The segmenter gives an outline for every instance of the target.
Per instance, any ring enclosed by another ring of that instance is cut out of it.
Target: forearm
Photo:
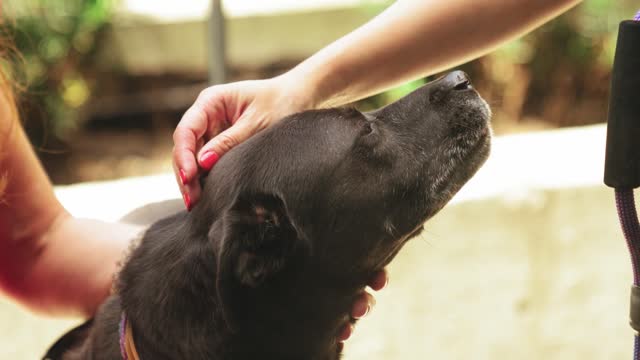
[[[29,246],[13,249],[12,268],[5,279],[5,285],[10,284],[14,285],[5,287],[15,299],[32,310],[43,313],[57,315],[70,315],[91,316],[108,295],[116,268],[131,240],[142,230],[138,227],[125,224],[106,223],[94,220],[74,218],[65,212],[53,223],[50,229]]]
[[[399,0],[371,21],[323,49],[286,74],[296,82],[303,82],[308,88],[303,91],[311,97],[306,100],[309,107],[323,107],[340,105],[372,95],[407,81],[435,73],[478,57],[492,50],[506,41],[519,37],[577,4],[580,0],[451,0],[447,1]]]
[[[33,310],[45,313],[90,315],[108,294],[116,263],[138,228],[123,224],[111,224],[88,220],[76,219],[69,215],[55,197],[49,180],[32,150],[7,97],[0,93],[0,179],[4,179],[0,195],[0,292],[8,295]]]

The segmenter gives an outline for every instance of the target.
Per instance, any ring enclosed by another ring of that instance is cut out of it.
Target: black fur
[[[338,331],[349,318],[349,308],[372,274],[389,263],[405,242],[419,232],[424,222],[438,211],[484,162],[489,150],[488,107],[474,90],[461,85],[462,73],[455,73],[429,84],[393,104],[369,114],[350,109],[313,110],[294,115],[239,145],[222,158],[205,180],[203,197],[190,214],[184,211],[154,223],[126,262],[116,282],[117,294],[110,297],[96,315],[86,338],[71,342],[63,359],[119,360],[118,323],[123,309],[132,325],[136,346],[142,360],[185,359],[231,360],[252,359],[331,360],[339,358]]]

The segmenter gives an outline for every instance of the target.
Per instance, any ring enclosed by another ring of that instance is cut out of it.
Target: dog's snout
[[[472,88],[471,83],[467,74],[462,71],[454,71],[445,76],[443,80],[447,88],[459,91],[462,90],[466,90]]]
[[[452,98],[451,96],[458,92],[462,92],[466,90],[472,90],[473,88],[468,75],[462,71],[453,71],[441,77],[433,82],[431,87],[430,96],[432,102],[439,102],[445,99]]]

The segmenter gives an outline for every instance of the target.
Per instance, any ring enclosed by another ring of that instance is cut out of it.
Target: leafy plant
[[[69,0],[61,1],[39,0],[13,0],[3,2],[3,13],[6,17],[3,30],[12,38],[17,54],[11,62],[13,78],[23,89],[20,103],[24,118],[28,120],[26,126],[32,137],[47,134],[59,139],[66,139],[76,127],[79,116],[78,110],[87,100],[91,92],[91,73],[96,44],[103,30],[108,24],[112,7],[112,0]]]

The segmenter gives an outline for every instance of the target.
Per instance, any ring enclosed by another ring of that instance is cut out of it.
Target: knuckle
[[[195,115],[196,117],[200,118],[202,122],[200,123],[205,127],[208,125],[209,121],[209,117],[207,112],[204,106],[200,106],[194,109]]]
[[[270,125],[270,120],[263,116],[256,118],[253,125],[255,130],[251,132],[253,133],[261,131],[265,129]]]
[[[210,86],[212,87],[208,87],[200,91],[198,98],[200,100],[205,100],[209,99],[214,96],[217,92],[217,88],[214,86]]]
[[[180,142],[183,131],[183,130],[179,124],[174,131],[172,135],[172,138],[175,144]],[[174,147],[174,153],[175,151],[175,145]]]
[[[235,125],[239,133],[243,134],[247,138],[267,128],[269,124],[265,122],[265,120],[261,117],[245,117],[237,122]]]
[[[178,136],[178,138],[183,137],[188,135],[192,132],[191,128],[193,120],[193,115],[197,115],[197,113],[194,114],[193,108],[190,108],[185,115],[177,125],[173,132],[174,141]]]
[[[173,159],[177,162],[182,160],[182,156],[180,156],[184,153],[176,146],[174,146],[172,150],[172,155]]]
[[[225,152],[236,146],[238,142],[235,138],[227,134],[221,133],[218,137],[218,143],[219,145]]]

